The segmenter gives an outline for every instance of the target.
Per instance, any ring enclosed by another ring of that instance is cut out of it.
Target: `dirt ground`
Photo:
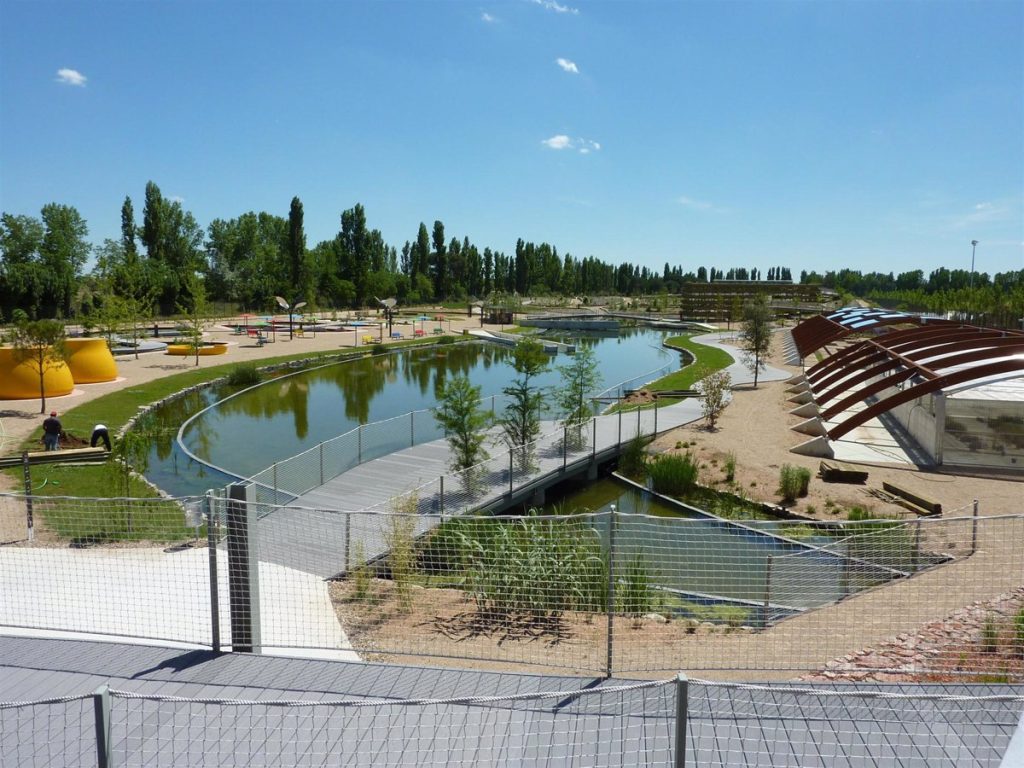
[[[714,487],[728,488],[724,468],[729,454],[735,457],[735,481],[731,489],[759,501],[779,504],[778,484],[780,467],[784,464],[805,467],[813,474],[808,495],[789,507],[792,511],[826,520],[844,519],[847,509],[856,506],[894,517],[914,517],[913,513],[870,495],[869,488],[881,489],[883,481],[888,481],[942,503],[944,517],[970,514],[973,500],[978,498],[980,515],[1020,513],[1020,495],[1024,488],[1021,481],[1002,477],[972,476],[920,469],[911,465],[893,464],[857,465],[870,473],[867,485],[826,483],[817,476],[819,459],[794,454],[788,450],[808,438],[790,429],[805,419],[788,414],[794,406],[788,402],[787,385],[780,381],[740,387],[733,391],[733,400],[721,415],[716,431],[709,431],[699,422],[678,428],[659,437],[650,447],[651,452],[694,453],[702,465],[701,483]],[[785,365],[777,342],[776,353],[770,362],[774,366],[797,373],[799,368]]]

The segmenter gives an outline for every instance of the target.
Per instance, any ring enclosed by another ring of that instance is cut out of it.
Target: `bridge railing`
[[[443,438],[445,433],[438,425],[431,409],[422,409],[388,419],[359,426],[339,436],[323,442],[299,454],[277,462],[248,479],[257,487],[258,501],[270,504],[285,504],[366,462],[392,453]],[[619,397],[624,392],[659,378],[678,369],[678,361],[673,361],[657,368],[622,381],[596,395],[593,399]],[[482,398],[481,405],[493,421],[509,403],[510,398],[502,393]]]

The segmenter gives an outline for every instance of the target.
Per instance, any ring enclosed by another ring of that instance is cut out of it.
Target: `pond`
[[[641,558],[654,583],[673,598],[667,602],[681,614],[707,617],[707,607],[728,606],[743,611],[750,621],[766,619],[762,607],[766,600],[771,604],[770,621],[799,611],[835,602],[845,595],[894,578],[893,568],[909,571],[920,555],[915,544],[898,528],[887,527],[850,540],[839,540],[831,527],[811,528],[783,520],[727,521],[664,500],[633,485],[610,477],[550,497],[543,510],[549,514],[608,513],[614,505],[618,513],[615,534],[616,561],[620,569]],[[606,547],[610,536],[606,517],[597,517],[595,529]],[[798,527],[805,530],[799,542],[789,537]]]
[[[194,393],[154,410],[147,426],[160,434],[151,452],[148,478],[170,494],[196,494],[234,479],[193,459],[178,447],[172,436],[187,418],[210,405],[217,404],[189,424],[182,441],[194,455],[235,475],[248,477],[273,464],[365,423],[375,422],[436,405],[439,390],[448,376],[466,374],[486,397],[499,394],[513,376],[510,349],[485,342],[415,348],[280,376],[229,398],[233,391],[225,385]],[[667,332],[636,327],[615,335],[581,334],[572,339],[593,346],[604,386],[680,361],[680,355],[661,346]],[[560,380],[556,368],[568,361],[560,355],[537,381],[542,386],[552,386]]]

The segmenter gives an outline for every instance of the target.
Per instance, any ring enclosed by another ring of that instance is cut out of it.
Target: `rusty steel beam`
[[[828,436],[829,440],[836,440],[873,418],[902,404],[947,387],[998,374],[1024,370],[1024,360],[1015,358],[992,363],[943,375],[908,388],[876,403],[864,410],[852,416],[829,431]]]

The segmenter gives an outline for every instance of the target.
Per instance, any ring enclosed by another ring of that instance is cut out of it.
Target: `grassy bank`
[[[231,363],[204,368],[197,368],[112,392],[68,410],[60,415],[65,430],[75,436],[87,438],[96,423],[104,423],[114,435],[143,407],[161,400],[182,390],[225,377],[241,363]],[[109,467],[102,465],[87,464],[83,465],[47,465],[32,467],[32,493],[42,496],[106,497],[111,495],[112,482]],[[309,367],[340,361],[355,359],[371,354],[372,347],[363,347],[357,350],[332,351],[318,354],[302,353],[260,359],[252,362],[258,368],[268,368],[306,360]],[[131,478],[131,496],[148,499],[157,495],[153,488],[139,478]],[[405,340],[386,345],[388,349],[439,344],[439,338]],[[38,450],[40,446],[41,426],[23,442],[20,450]],[[21,491],[23,484],[21,467],[4,470],[14,481],[12,485]],[[460,341],[460,337],[447,337]]]

